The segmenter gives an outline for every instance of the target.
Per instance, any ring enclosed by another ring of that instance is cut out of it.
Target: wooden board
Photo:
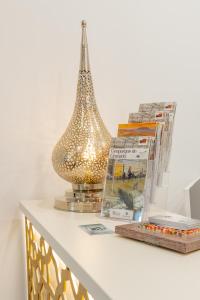
[[[137,240],[153,245],[170,249],[178,252],[185,253],[183,254],[188,253],[200,249],[200,234],[196,235],[182,236],[182,237],[174,235],[168,235],[170,234],[156,232],[141,228],[141,224],[139,223],[135,223],[133,224],[129,224],[116,226],[115,228],[115,232],[125,237]]]

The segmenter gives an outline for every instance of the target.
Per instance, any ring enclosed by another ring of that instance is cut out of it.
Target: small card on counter
[[[105,234],[109,234],[114,232],[103,225],[104,224],[99,223],[97,224],[92,224],[80,225],[80,229],[81,228],[89,234],[92,235]]]

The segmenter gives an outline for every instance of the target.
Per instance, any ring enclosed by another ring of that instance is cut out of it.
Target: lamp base
[[[64,197],[55,200],[54,208],[65,210],[68,211],[78,212],[93,213],[95,213],[100,212],[103,193],[103,185],[101,184],[74,184],[72,185],[73,191],[71,192],[66,192]]]

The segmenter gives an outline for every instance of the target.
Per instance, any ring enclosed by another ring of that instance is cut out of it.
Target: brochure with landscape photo
[[[149,157],[151,142],[148,138],[144,146],[142,139],[138,137],[131,137],[127,138],[123,137],[124,138],[113,138],[109,156],[106,180],[101,215],[104,217],[119,218],[128,220],[141,221],[144,215],[144,212],[148,205],[151,189],[151,167],[149,167]]]
[[[118,136],[124,136],[128,137],[135,136],[139,136],[140,138],[145,137],[148,139],[152,139],[153,143],[153,147],[150,147],[150,153],[152,154],[149,158],[153,161],[151,163],[152,173],[152,180],[153,182],[151,186],[152,188],[151,197],[150,202],[153,202],[155,193],[155,185],[162,181],[162,169],[160,165],[159,167],[160,161],[160,153],[161,139],[163,128],[163,124],[159,122],[137,122],[125,124],[119,124],[118,127]]]
[[[155,122],[149,122],[143,123],[140,122],[136,123],[118,124],[118,137],[133,136],[148,136],[155,137],[156,135],[157,127],[157,123]]]

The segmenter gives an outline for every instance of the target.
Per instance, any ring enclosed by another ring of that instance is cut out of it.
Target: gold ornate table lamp
[[[88,49],[86,31],[86,22],[82,20],[82,32],[81,51],[79,77],[78,80],[76,101],[73,115],[66,130],[56,145],[53,151],[52,158],[53,166],[58,175],[67,181],[72,183],[73,193],[66,193],[65,200],[65,209],[68,210],[82,212],[98,212],[101,207],[101,201],[106,168],[111,139],[111,137],[104,124],[99,113],[96,103],[94,93],[90,68],[89,61]]]

